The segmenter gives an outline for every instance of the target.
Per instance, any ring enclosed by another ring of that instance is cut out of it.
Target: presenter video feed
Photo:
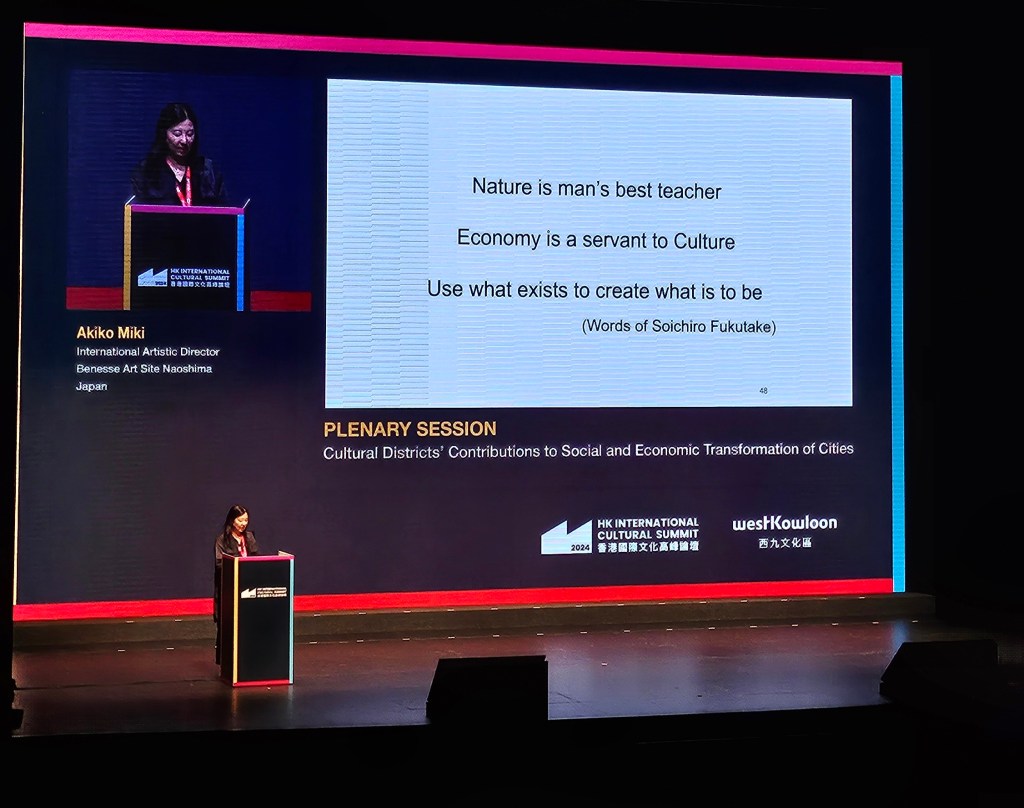
[[[262,549],[294,555],[295,609],[528,604],[904,592],[901,67],[899,63],[780,60],[508,47],[266,37],[262,35],[30,25],[25,30],[25,116],[15,617],[207,612],[210,607],[214,541],[229,506],[243,503]],[[100,161],[87,136],[102,121],[111,133]],[[76,540],[54,550],[54,511]],[[165,49],[187,55],[169,68]]]

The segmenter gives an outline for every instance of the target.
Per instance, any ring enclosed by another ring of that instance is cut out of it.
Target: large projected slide
[[[851,100],[383,82],[328,81],[327,283],[326,290],[327,407],[620,407],[843,406],[852,405]]]
[[[205,613],[212,609],[213,542],[232,503],[246,506],[262,549],[294,555],[295,609],[372,608],[903,592],[901,65],[190,32],[27,25],[26,29],[21,358],[15,618]],[[197,203],[132,182],[145,153],[166,139],[160,112],[177,102],[190,109],[207,164],[195,170]],[[98,161],[91,133],[101,118],[110,137]]]

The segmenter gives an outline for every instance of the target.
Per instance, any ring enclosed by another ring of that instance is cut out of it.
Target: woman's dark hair
[[[189,104],[181,102],[173,102],[166,105],[161,111],[158,117],[155,129],[153,142],[150,149],[150,156],[162,159],[168,154],[167,138],[166,136],[167,130],[187,119],[191,121],[194,127],[195,135],[188,159],[191,164],[194,157],[200,154],[200,128],[194,111]]]
[[[248,510],[243,506],[239,504],[234,504],[229,509],[225,518],[223,530],[224,535],[228,535],[230,533],[234,520],[240,516],[248,514]]]

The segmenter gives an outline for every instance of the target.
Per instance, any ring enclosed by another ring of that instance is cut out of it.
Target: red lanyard
[[[180,184],[176,184],[176,192],[182,206],[191,206],[192,202],[190,175],[190,167],[186,167],[184,178],[185,190],[183,194]]]

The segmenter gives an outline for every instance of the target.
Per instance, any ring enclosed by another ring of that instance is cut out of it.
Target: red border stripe
[[[546,605],[746,598],[893,594],[893,578],[871,579],[696,584],[447,591],[428,592],[316,595],[294,596],[294,610],[298,612],[435,608]],[[124,618],[212,615],[212,594],[210,598],[170,600],[120,601],[38,604],[18,604],[13,607],[14,622],[79,619]]]
[[[423,42],[387,39],[361,39],[341,37],[225,32],[164,30],[139,28],[37,23],[25,23],[25,37],[265,49],[487,59],[681,67],[716,68],[877,75],[900,75],[903,67],[899,62],[690,54],[536,46],[497,45],[445,42]]]
[[[307,312],[312,310],[312,297],[310,292],[264,291],[251,291],[249,297],[249,310],[256,311]]]
[[[231,682],[233,687],[265,686],[288,685],[292,684],[292,682],[286,679],[280,680],[252,681],[243,681]]]
[[[221,215],[241,215],[245,213],[245,209],[241,207],[195,206],[184,207],[177,205],[172,206],[168,205],[142,204],[133,203],[131,207],[133,212],[161,214],[201,214],[208,215],[212,214]]]
[[[123,291],[121,287],[66,287],[66,308],[70,310],[123,310]],[[312,296],[310,292],[282,291],[251,291],[249,297],[249,310],[265,312],[308,312],[312,310]]]
[[[116,287],[66,287],[66,309],[111,310],[123,310],[123,290],[121,286]]]

